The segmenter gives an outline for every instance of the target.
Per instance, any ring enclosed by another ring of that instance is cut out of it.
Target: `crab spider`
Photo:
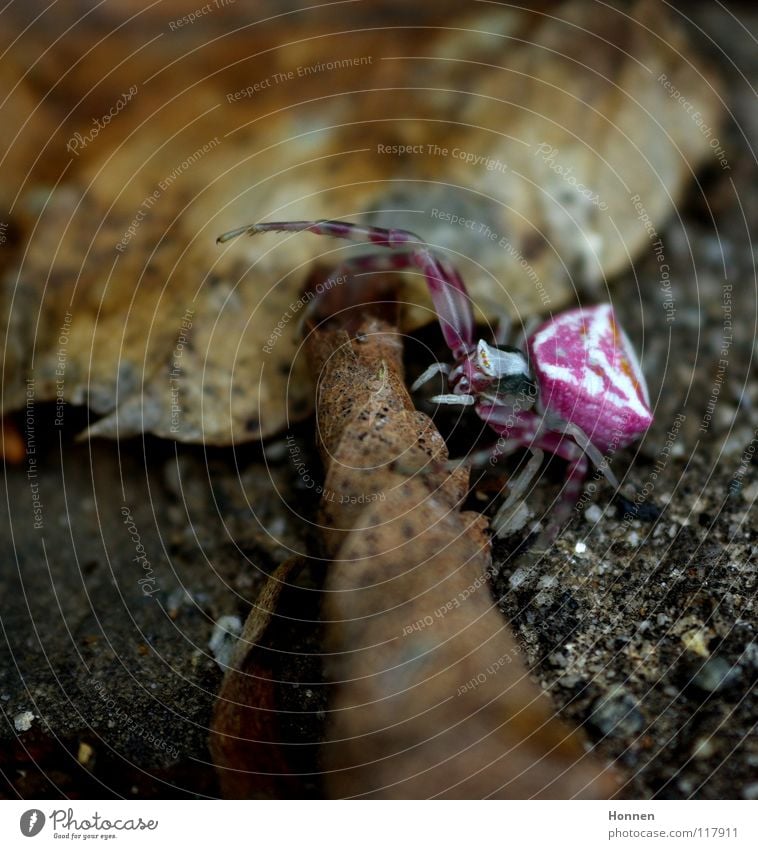
[[[578,498],[591,461],[617,490],[620,484],[608,467],[607,455],[634,442],[653,422],[646,382],[629,339],[617,323],[611,304],[571,309],[549,319],[528,336],[525,351],[504,345],[492,345],[481,339],[475,341],[473,312],[464,282],[452,264],[435,256],[421,238],[405,230],[368,227],[344,222],[321,220],[317,221],[266,222],[238,228],[219,237],[218,243],[243,235],[274,231],[311,233],[367,243],[390,251],[362,256],[337,269],[331,277],[350,271],[399,271],[415,267],[424,274],[444,338],[454,361],[452,365],[436,363],[429,367],[412,386],[413,391],[437,374],[444,374],[450,391],[432,398],[436,403],[468,406],[500,436],[492,457],[503,456],[525,447],[533,453],[522,474],[509,485],[509,495],[493,522],[496,533],[508,533],[512,518],[546,451],[567,461],[567,475],[563,495],[550,527],[553,537]]]

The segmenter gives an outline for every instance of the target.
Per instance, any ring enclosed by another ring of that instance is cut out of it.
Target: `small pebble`
[[[587,547],[585,543],[580,541],[575,544],[575,553],[582,554],[586,552]]]
[[[14,724],[16,731],[21,732],[28,731],[32,726],[35,716],[32,712],[27,710],[19,713],[14,717]]]
[[[224,670],[229,666],[237,640],[242,630],[242,623],[239,617],[234,615],[226,615],[219,618],[215,624],[208,646],[219,666]]]
[[[712,737],[702,737],[697,740],[693,748],[693,758],[708,758],[714,753],[715,749]]]
[[[645,724],[644,717],[637,707],[637,702],[631,695],[620,688],[617,688],[596,702],[590,720],[603,734],[624,737],[632,735],[643,728]]]
[[[88,744],[84,742],[80,742],[78,750],[77,759],[81,765],[86,766],[90,763],[94,754],[94,749]]]
[[[529,580],[530,570],[524,567],[519,567],[513,572],[509,578],[509,584],[512,589],[516,589]]]
[[[593,524],[597,524],[602,518],[603,512],[598,505],[594,504],[585,510],[585,517],[588,522]]]
[[[758,782],[755,782],[745,786],[742,791],[742,795],[744,799],[749,800],[754,800],[758,799]]]
[[[707,646],[707,642],[711,639],[712,634],[701,627],[688,630],[681,636],[681,640],[687,649],[702,657],[708,657],[710,653]]]
[[[169,595],[166,601],[166,608],[171,619],[175,619],[183,605],[192,606],[194,602],[192,595],[186,588],[181,587],[172,591]]]
[[[287,530],[287,522],[283,516],[279,516],[272,520],[272,521],[267,528],[268,533],[276,540],[282,537]]]
[[[741,670],[722,657],[713,657],[704,664],[694,677],[693,682],[701,689],[707,692],[716,692],[737,681],[741,676]]]

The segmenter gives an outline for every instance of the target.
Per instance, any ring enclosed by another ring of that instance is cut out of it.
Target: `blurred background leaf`
[[[27,34],[21,30],[44,5],[34,2],[2,14],[2,40],[11,59],[2,71],[9,94],[2,107],[3,202],[16,239],[4,249],[1,315],[7,332],[3,410],[15,410],[25,402],[26,378],[34,371],[36,399],[86,404],[99,416],[90,433],[116,437],[148,432],[182,441],[227,444],[273,434],[311,410],[312,390],[298,342],[297,302],[315,259],[330,264],[353,249],[305,236],[240,241],[220,250],[213,239],[225,230],[253,220],[336,217],[411,228],[460,264],[483,319],[507,312],[521,322],[538,312],[557,311],[578,296],[605,299],[606,278],[626,268],[650,238],[630,198],[640,193],[653,224],[664,221],[709,147],[707,137],[657,79],[662,72],[713,128],[721,108],[710,71],[691,58],[673,16],[652,0],[643,0],[629,9],[575,2],[536,5],[533,11],[455,4],[347,3],[307,11],[295,3],[230,4],[189,23],[194,3],[67,5],[65,11],[48,9]],[[434,319],[422,280],[406,276],[404,328],[409,329]],[[59,375],[61,327],[66,328],[65,373]],[[282,332],[269,354],[261,350],[279,324]]]

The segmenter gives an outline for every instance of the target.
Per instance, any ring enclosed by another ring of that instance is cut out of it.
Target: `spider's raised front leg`
[[[245,226],[228,232],[219,237],[217,241],[222,243],[244,234],[253,235],[265,232],[309,232],[357,242],[363,242],[401,252],[385,262],[370,256],[363,259],[364,270],[401,270],[416,266],[423,273],[439,320],[444,338],[453,355],[457,359],[472,349],[474,328],[473,315],[469,297],[460,275],[449,263],[443,263],[434,256],[425,242],[409,231],[356,225],[348,222],[318,220],[314,221],[264,222]]]

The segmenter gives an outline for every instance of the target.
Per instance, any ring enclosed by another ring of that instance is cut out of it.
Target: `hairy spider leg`
[[[573,434],[551,430],[544,430],[545,424],[542,417],[530,411],[515,416],[495,405],[489,406],[480,405],[477,411],[501,438],[491,452],[494,457],[505,456],[520,448],[532,450],[532,456],[523,472],[513,481],[509,483],[509,495],[496,516],[495,527],[502,527],[502,532],[507,532],[506,515],[512,511],[516,502],[523,494],[539,468],[544,453],[553,454],[567,461],[566,477],[560,499],[553,513],[544,537],[546,542],[552,541],[558,533],[580,496],[589,468],[588,458],[583,447],[573,440]]]
[[[544,458],[543,450],[533,448],[531,455],[522,473],[514,480],[510,480],[508,486],[509,492],[507,497],[501,505],[492,520],[492,526],[495,531],[496,536],[503,536],[508,532],[519,507],[525,500],[524,496],[531,482],[538,471]]]
[[[405,230],[362,226],[340,221],[319,220],[315,221],[264,222],[246,226],[227,232],[218,238],[216,242],[223,243],[243,234],[253,235],[265,232],[310,232],[317,235],[324,235],[401,251],[389,266],[380,262],[373,264],[373,254],[364,259],[364,270],[400,270],[414,266],[423,272],[441,327],[443,336],[455,359],[461,358],[472,349],[474,332],[473,314],[469,296],[461,277],[449,263],[444,264],[433,255],[425,242],[413,233]]]
[[[530,448],[534,451],[547,452],[559,457],[567,462],[566,474],[563,486],[555,506],[550,512],[548,523],[541,536],[541,541],[547,545],[554,541],[569,518],[581,495],[589,468],[589,461],[582,448],[569,438],[553,433],[546,433]]]
[[[579,445],[568,438],[553,434],[546,434],[546,436],[554,436],[559,440],[553,453],[566,460],[568,464],[564,484],[557,505],[551,513],[549,523],[543,534],[543,542],[550,543],[555,539],[570,516],[572,510],[579,500],[589,469],[589,461],[587,456]]]
[[[452,367],[449,364],[440,362],[435,362],[430,365],[414,382],[411,387],[412,392],[416,391],[423,385],[439,373],[449,376]]]

